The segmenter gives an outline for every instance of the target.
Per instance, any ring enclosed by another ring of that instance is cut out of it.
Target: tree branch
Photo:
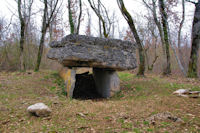
[[[186,0],[186,1],[196,5],[197,4],[199,4],[195,2],[190,0]]]

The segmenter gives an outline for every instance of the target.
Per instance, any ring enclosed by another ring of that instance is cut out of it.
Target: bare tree
[[[76,22],[76,12],[77,12],[75,8],[74,10],[74,7],[77,2],[78,1],[68,0],[68,15],[70,27],[70,33],[73,34],[79,34],[81,21],[82,15],[82,0],[79,0],[79,12],[78,19]]]
[[[24,2],[23,4],[21,0],[19,0],[17,1],[18,5],[18,13],[21,27],[20,30],[20,70],[26,71],[24,70],[26,70],[25,61],[24,52],[25,36],[26,29],[28,25],[28,23],[30,19],[31,14],[31,10],[33,2],[33,0],[29,0],[28,3],[28,4],[24,1]],[[28,5],[28,13],[27,12],[26,5]]]
[[[149,56],[148,56],[146,51],[150,48],[148,47],[146,50],[145,48],[145,53],[147,62],[148,70],[151,71],[152,71],[157,60],[159,56],[157,54],[157,49],[158,35],[156,35],[156,26],[155,26],[153,22],[152,24],[151,18],[147,18],[148,20],[148,29],[150,30],[150,34],[152,43],[154,46],[154,58],[151,64],[150,65],[148,59],[149,61]],[[148,40],[150,40],[149,38]]]
[[[162,44],[162,46],[164,57],[166,56],[165,53],[165,48],[164,37],[163,33],[162,26],[158,18],[157,11],[156,12],[157,7],[156,6],[156,1],[158,0],[150,0],[152,1],[151,6],[152,4],[152,8],[146,1],[147,0],[143,0],[144,3],[147,8],[150,9],[150,10],[152,13],[154,21],[158,29],[160,37]]]
[[[49,26],[49,33],[50,37],[49,38],[50,42],[54,40],[58,40],[62,38],[60,37],[63,37],[64,33],[63,22],[63,17],[64,13],[62,9],[64,8],[59,8],[59,10],[53,17],[51,22]],[[54,8],[54,4],[53,1],[52,1],[49,6],[50,10],[51,13]]]
[[[160,12],[161,18],[161,23],[158,19],[156,9],[156,0],[151,0],[152,2],[152,6],[154,7],[150,7],[145,0],[142,1],[145,3],[146,7],[150,9],[152,12],[152,16],[153,14],[154,21],[158,29],[160,36],[163,48],[163,50],[164,60],[166,57],[166,59],[163,65],[163,74],[166,75],[171,74],[171,69],[170,64],[171,66],[170,59],[170,55],[169,48],[170,44],[169,35],[168,27],[167,16],[165,4],[164,0],[160,0],[158,1],[159,5]]]
[[[39,48],[38,53],[37,60],[35,68],[35,71],[39,71],[41,61],[43,52],[45,37],[47,30],[49,27],[50,23],[51,23],[54,16],[57,12],[59,10],[55,10],[58,8],[58,1],[60,0],[53,0],[47,1],[49,0],[44,0],[44,6],[43,15],[42,26],[41,35],[42,33],[40,40]],[[51,5],[47,2],[52,2],[52,1],[54,2],[53,6],[53,10],[49,10],[49,5]]]
[[[108,14],[108,12],[104,5],[102,4],[100,0],[98,0],[98,4],[96,8],[94,0],[93,1],[89,0],[88,1],[90,5],[90,6],[97,16],[99,18],[100,22],[99,24],[100,36],[101,38],[101,24],[103,29],[103,34],[105,38],[108,38],[111,30],[112,23]]]
[[[187,76],[191,78],[197,78],[198,76],[198,69],[197,71],[198,67],[197,66],[198,54],[200,42],[200,0],[196,3],[192,1],[187,0],[187,1],[192,3],[195,4],[195,9],[193,22],[192,31],[192,42],[190,58],[189,63]]]
[[[166,42],[164,38],[164,34],[167,35],[163,32],[165,31],[160,22],[157,16],[156,9],[156,0],[151,0],[151,3],[149,4],[145,1],[147,0],[143,0],[143,1],[145,5],[152,13],[154,20],[155,23],[158,29],[160,36],[163,48],[163,51],[164,59],[166,59],[166,60],[164,64],[163,63],[164,72],[165,74],[167,63],[166,62],[169,62],[168,59],[169,56],[167,55]],[[179,26],[178,35],[178,44],[179,56],[178,56],[176,51],[175,44],[171,42],[170,37],[169,28],[167,20],[166,19],[166,24],[168,31],[168,36],[169,44],[170,44],[176,58],[176,60],[180,69],[184,75],[186,75],[186,71],[183,64],[184,64],[183,62],[181,49],[180,45],[181,41],[181,31],[184,23],[185,17],[185,7],[184,0],[182,0],[182,9],[183,7],[182,15],[182,19]],[[162,19],[165,19],[165,16],[163,16],[161,11],[163,10],[160,10]],[[170,1],[169,5],[171,2],[175,2],[176,4],[176,1]],[[162,2],[159,2],[159,6],[160,4]],[[167,14],[166,11],[165,14]],[[165,4],[164,1],[163,3]]]
[[[139,53],[139,57],[140,61],[139,68],[137,75],[139,75],[144,76],[145,68],[145,57],[144,50],[143,46],[142,41],[141,41],[136,28],[133,20],[131,15],[130,14],[127,10],[124,4],[123,0],[117,0],[118,4],[119,7],[122,14],[126,20],[129,25],[130,28],[133,34],[135,39],[138,46]]]

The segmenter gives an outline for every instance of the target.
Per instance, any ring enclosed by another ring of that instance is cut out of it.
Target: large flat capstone
[[[102,38],[92,37],[81,35],[69,35],[65,37],[60,41],[55,41],[49,44],[51,48],[47,55],[49,59],[53,59],[58,61],[65,66],[70,67],[87,67],[102,68],[116,70],[128,70],[136,68],[136,54],[135,56],[136,45],[128,41],[124,41],[117,39],[108,39]]]

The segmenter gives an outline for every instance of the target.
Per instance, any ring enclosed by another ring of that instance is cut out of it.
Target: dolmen
[[[96,88],[99,95],[104,98],[108,98],[112,96],[116,93],[120,91],[120,81],[116,71],[121,71],[134,69],[137,67],[136,56],[136,45],[129,41],[124,41],[117,39],[110,39],[94,37],[81,35],[70,34],[65,37],[60,41],[54,41],[49,44],[51,48],[46,56],[50,59],[56,60],[66,68],[66,76],[64,76],[65,83],[66,85],[66,89],[68,97],[73,97],[73,92],[75,87],[76,79],[76,67],[88,67],[93,68],[93,76],[95,83]]]

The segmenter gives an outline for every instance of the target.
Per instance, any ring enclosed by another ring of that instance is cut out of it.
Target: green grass
[[[118,73],[120,79],[123,81],[129,81],[133,79],[134,75],[129,73],[121,72]]]
[[[131,73],[127,72],[119,72],[119,76],[121,80],[121,91],[119,92],[113,97],[109,99],[85,100],[68,99],[61,93],[64,91],[65,87],[64,81],[59,77],[58,73],[50,71],[43,71],[29,75],[17,73],[10,73],[2,83],[0,79],[0,88],[4,88],[0,92],[0,132],[80,132],[92,132],[93,129],[96,132],[118,132],[123,133],[133,132],[137,133],[150,132],[185,132],[185,128],[189,132],[199,132],[196,126],[200,125],[200,120],[198,117],[200,114],[196,104],[200,104],[200,99],[193,99],[177,97],[171,93],[178,89],[185,88],[185,89],[189,88],[193,90],[200,90],[200,83],[195,80],[195,84],[188,82],[180,82],[175,79],[171,79],[163,77],[161,78],[156,75],[146,75],[146,77],[138,77]],[[40,118],[29,115],[26,111],[27,106],[38,102],[43,102],[52,109],[52,113],[50,117],[44,118]],[[158,121],[156,125],[152,125],[150,122],[144,121],[150,116],[166,111],[170,112],[176,116],[180,117],[186,124],[182,124],[166,121]],[[189,113],[195,115],[195,117],[188,116]],[[85,116],[76,115],[82,112]]]
[[[58,85],[60,89],[58,89],[57,93],[59,96],[62,95],[66,96],[65,84],[63,79],[58,75],[60,74],[53,72],[55,73],[53,73],[50,75],[46,76],[46,79],[53,78],[53,82],[57,84]],[[50,89],[52,90],[53,88],[53,90],[56,89],[54,87]]]

